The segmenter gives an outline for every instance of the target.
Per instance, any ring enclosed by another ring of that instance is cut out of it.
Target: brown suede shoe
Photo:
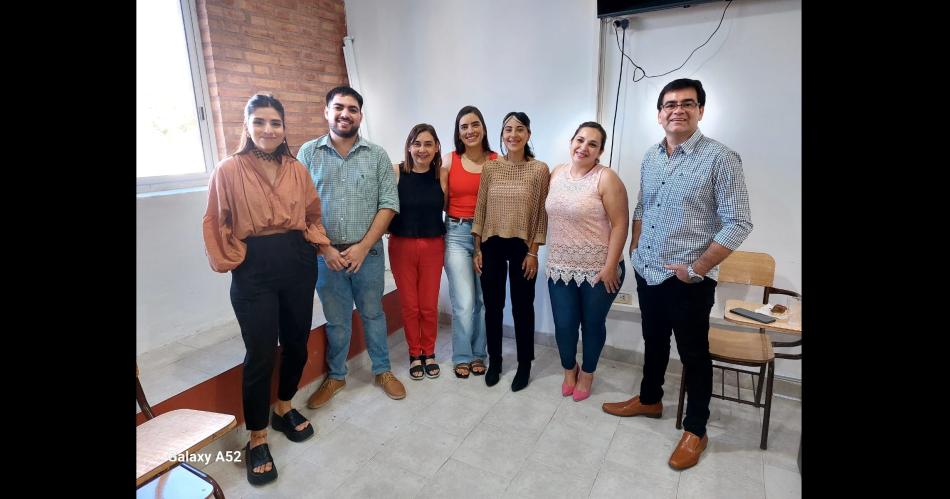
[[[375,376],[375,384],[381,386],[386,394],[391,398],[396,400],[405,398],[406,394],[406,391],[402,383],[395,377],[391,371],[388,371]]]
[[[697,464],[701,454],[706,448],[708,441],[708,434],[703,436],[701,439],[693,433],[686,431],[681,438],[669,461],[669,465],[674,469],[681,470],[691,467]]]
[[[642,404],[638,395],[624,402],[604,403],[602,406],[603,411],[609,414],[625,417],[636,416],[641,415],[652,418],[661,418],[663,409],[662,402],[651,404]]]
[[[310,397],[307,403],[307,407],[311,409],[317,409],[327,404],[334,396],[337,392],[343,389],[346,383],[345,380],[338,380],[327,377],[314,393]]]

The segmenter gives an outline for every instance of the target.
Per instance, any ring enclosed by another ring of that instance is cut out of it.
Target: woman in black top
[[[428,124],[417,124],[410,132],[405,145],[405,160],[394,167],[397,176],[400,210],[389,225],[389,242],[390,264],[400,296],[401,310],[410,359],[410,377],[416,381],[425,377],[435,378],[439,376],[439,367],[434,358],[436,337],[438,330],[438,299],[444,255],[444,240],[445,226],[442,219],[445,185],[440,179],[441,162],[440,143],[434,128]]]

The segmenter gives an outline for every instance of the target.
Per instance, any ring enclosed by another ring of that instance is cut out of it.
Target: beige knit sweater
[[[472,234],[480,236],[482,241],[494,236],[523,239],[529,246],[533,243],[544,244],[547,230],[547,215],[545,209],[545,201],[548,193],[550,172],[546,163],[535,159],[527,162],[510,162],[501,157],[485,162],[481,176],[472,230]]]

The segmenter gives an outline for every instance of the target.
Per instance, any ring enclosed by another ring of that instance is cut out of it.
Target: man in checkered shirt
[[[677,79],[663,87],[657,102],[658,121],[665,131],[665,138],[646,152],[641,167],[639,196],[633,217],[630,259],[636,273],[637,289],[641,311],[645,356],[640,394],[627,401],[603,404],[603,411],[620,416],[661,417],[664,375],[669,361],[671,331],[675,335],[678,352],[685,369],[687,404],[683,435],[669,461],[670,467],[680,470],[696,465],[708,441],[706,431],[712,387],[712,367],[708,340],[709,320],[720,263],[746,239],[752,229],[747,191],[740,156],[724,145],[703,135],[698,126],[705,110],[706,94],[699,80]]]
[[[352,333],[352,312],[354,303],[363,323],[364,335],[376,382],[391,399],[403,399],[406,394],[404,386],[391,372],[388,349],[386,319],[382,305],[384,286],[384,256],[381,238],[392,219],[400,209],[395,176],[390,159],[383,148],[357,135],[362,118],[363,97],[349,86],[340,86],[329,91],[326,97],[325,117],[329,126],[329,134],[305,143],[299,150],[297,159],[307,167],[320,195],[323,219],[331,245],[322,245],[318,261],[318,278],[316,287],[327,321],[327,377],[307,402],[309,408],[316,409],[328,403],[336,393],[344,387],[347,370],[346,361]]]

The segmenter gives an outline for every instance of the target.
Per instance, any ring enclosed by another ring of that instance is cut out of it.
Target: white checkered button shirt
[[[664,140],[647,150],[641,165],[640,187],[633,220],[642,220],[640,237],[631,259],[634,269],[651,285],[659,284],[674,275],[674,271],[663,268],[667,264],[693,264],[714,241],[732,250],[736,250],[753,229],[741,160],[738,154],[719,142],[704,136],[698,129],[692,137],[675,149],[671,158],[667,154]],[[705,274],[708,278],[717,279],[719,271],[718,265]]]

